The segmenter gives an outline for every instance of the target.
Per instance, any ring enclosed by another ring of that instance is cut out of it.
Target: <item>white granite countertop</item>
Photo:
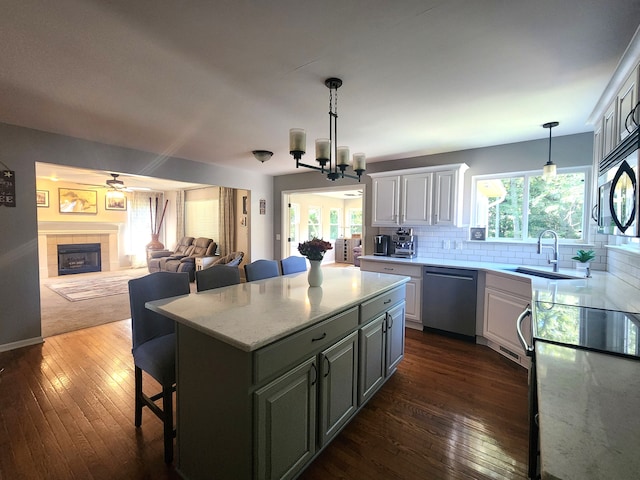
[[[381,256],[368,255],[361,256],[360,260],[424,266],[438,266],[488,271],[508,276],[525,277],[531,279],[532,289],[532,299],[536,301],[619,311],[630,313],[640,313],[640,291],[617,277],[607,272],[599,271],[591,271],[592,278],[581,278],[575,269],[560,269],[559,273],[569,276],[576,276],[575,280],[564,279],[560,280],[543,278],[521,274],[513,271],[518,265],[475,261],[448,260],[425,257],[417,257],[412,259]],[[548,272],[552,271],[551,267],[545,268],[541,267],[525,266],[529,269]]]
[[[307,272],[281,276],[146,303],[147,308],[167,316],[178,322],[193,328],[245,351],[252,351],[304,328],[407,282],[411,278],[403,276],[364,272],[358,269],[324,268],[323,273],[324,279],[322,287],[308,287]]]
[[[640,384],[640,361],[541,342],[536,342],[537,377],[542,479],[582,480],[597,479],[636,480],[640,474]]]

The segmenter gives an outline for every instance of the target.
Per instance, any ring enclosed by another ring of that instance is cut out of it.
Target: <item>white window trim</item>
[[[583,166],[558,168],[556,173],[560,174],[581,173],[585,173],[585,190],[584,194],[585,206],[583,210],[583,234],[581,239],[559,239],[559,243],[563,244],[580,245],[590,245],[591,241],[591,230],[589,227],[590,216],[591,210],[590,199],[592,199],[593,183],[592,178],[592,167],[588,165]],[[475,175],[471,177],[471,225],[476,226],[477,211],[476,206],[477,185],[478,181],[490,179],[500,179],[525,176],[525,180],[531,176],[542,176],[542,170],[530,170],[528,171],[523,171]],[[525,238],[521,240],[509,238],[500,239],[496,238],[489,238],[483,243],[490,243],[533,244],[537,243],[535,239],[531,239]],[[529,182],[525,181],[523,194],[524,198],[529,199]],[[523,212],[523,225],[528,225],[528,209],[525,208]]]

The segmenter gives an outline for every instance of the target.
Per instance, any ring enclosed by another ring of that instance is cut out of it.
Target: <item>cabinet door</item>
[[[373,191],[373,209],[372,226],[395,226],[399,225],[399,200],[400,176],[374,178],[372,181]]]
[[[516,360],[521,362],[526,355],[517,337],[516,320],[531,300],[488,287],[485,290],[484,332],[483,336],[501,346],[501,351]],[[528,344],[531,344],[530,331],[530,317],[523,322],[523,332]]]
[[[326,445],[350,418],[357,408],[358,345],[358,332],[354,332],[335,345],[321,353],[319,361],[320,377],[320,402],[319,406],[320,424],[320,446]]]
[[[421,280],[412,278],[410,281],[405,284],[406,290],[405,300],[406,302],[406,309],[405,313],[407,318],[414,320],[417,322],[421,322],[420,302],[421,300]]]
[[[256,392],[257,457],[256,461],[258,479],[270,479],[293,478],[316,452],[316,427],[317,417],[316,413],[318,372],[314,356]]]
[[[627,117],[635,106],[637,101],[637,69],[634,69],[621,88],[617,97],[617,123],[616,127],[618,132],[618,140],[621,141],[630,134],[625,125]],[[634,122],[629,122],[629,128],[633,131],[635,128]]]
[[[602,153],[603,157],[607,156],[617,144],[616,117],[616,102],[614,101],[606,111],[603,119],[602,148],[603,148]]]
[[[434,186],[435,191],[434,200],[434,210],[433,225],[454,225],[456,222],[456,212],[457,204],[456,199],[457,191],[456,184],[457,172],[453,170],[448,170],[435,173]]]
[[[433,173],[422,173],[424,174],[407,175],[402,177],[402,198],[400,214],[401,216],[400,223],[412,226],[421,225],[430,225],[432,221],[432,183]]]
[[[405,323],[405,302],[397,305],[388,311],[386,317],[386,376],[393,374],[404,355]]]
[[[386,314],[381,314],[373,321],[359,330],[359,355],[360,359],[359,366],[359,403],[360,405],[367,401],[383,383],[385,378],[385,334],[384,329],[386,325]]]

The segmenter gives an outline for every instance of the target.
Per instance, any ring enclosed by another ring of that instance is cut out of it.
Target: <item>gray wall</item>
[[[0,351],[39,342],[41,333],[37,233],[35,162],[42,162],[157,177],[189,182],[224,186],[251,190],[251,253],[253,258],[271,258],[274,215],[271,199],[273,195],[273,178],[268,176],[134,150],[106,145],[4,124],[0,124],[0,160],[16,173],[16,190],[17,204],[15,208],[0,207],[0,250],[2,254],[0,266]],[[259,201],[262,197],[267,200],[267,215],[259,215]]]
[[[468,225],[470,214],[471,184],[472,176],[493,173],[501,173],[541,169],[548,158],[549,140],[545,139],[454,152],[371,163],[367,164],[367,173],[371,173],[428,166],[434,166],[461,163],[466,163],[469,167],[465,174],[463,214],[463,223]],[[559,168],[565,167],[591,165],[593,157],[593,132],[552,138],[552,158]],[[276,212],[281,212],[282,192],[286,191],[318,188],[319,189],[338,184],[342,185],[357,184],[355,180],[346,179],[328,183],[326,177],[316,172],[276,176],[274,183],[274,203]],[[364,220],[365,224],[365,249],[372,242],[371,237],[377,233],[377,228],[371,228],[372,208],[371,193],[371,178],[366,174],[362,182],[365,186]],[[274,241],[273,258],[279,258],[281,250],[280,241]],[[280,215],[275,216],[274,232],[279,233],[282,229]],[[371,252],[370,248],[364,251]]]

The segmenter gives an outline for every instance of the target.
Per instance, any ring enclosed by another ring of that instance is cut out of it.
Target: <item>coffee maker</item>
[[[412,233],[412,229],[405,229],[399,228],[392,237],[393,252],[390,256],[404,258],[413,258],[417,256],[417,240]]]
[[[389,256],[391,253],[390,249],[391,247],[391,237],[388,235],[376,235],[374,238],[374,255],[383,256]]]

